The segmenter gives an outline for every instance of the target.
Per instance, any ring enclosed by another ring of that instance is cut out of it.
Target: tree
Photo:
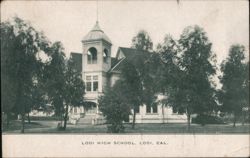
[[[128,103],[127,96],[125,95],[129,94],[129,92],[126,85],[123,81],[119,80],[118,80],[112,88],[107,90],[104,95],[105,96],[100,97],[98,102],[99,102],[100,109],[105,117],[106,117],[107,123],[111,125],[108,130],[113,133],[120,133],[124,131],[123,121],[125,121],[129,115],[130,113],[130,103]]]
[[[249,76],[249,60],[245,65],[244,73],[245,72],[246,72],[244,76],[244,81],[243,85],[244,93],[244,97],[243,102],[244,102],[243,104],[244,106],[242,110],[243,110],[243,116],[242,125],[246,124],[245,123],[245,120],[247,116],[249,113],[250,109],[249,98],[249,81],[250,83]],[[248,120],[249,120],[249,116],[248,115]]]
[[[61,42],[56,42],[51,45],[51,46],[48,51],[48,54],[51,58],[51,60],[45,65],[43,78],[46,88],[47,95],[49,100],[54,107],[55,109],[55,115],[61,118],[61,121],[63,121],[64,106],[63,103],[64,90],[65,82],[65,78],[64,74],[66,69],[66,63],[65,58],[64,49]]]
[[[82,105],[83,101],[83,97],[85,92],[85,88],[84,83],[81,76],[81,72],[79,72],[78,68],[77,70],[75,64],[71,58],[70,58],[67,63],[65,74],[65,82],[63,94],[63,99],[65,104],[64,115],[64,122],[63,129],[66,130],[66,127],[68,118],[69,106],[78,106]]]
[[[33,77],[37,72],[36,71],[37,64],[38,64],[36,56],[39,51],[44,49],[47,44],[47,40],[45,38],[41,33],[37,31],[28,23],[17,17],[14,17],[12,20],[1,23],[1,67],[1,73],[3,80],[1,83],[3,85],[1,91],[8,92],[1,96],[4,98],[1,104],[7,115],[11,112],[22,115],[22,125],[21,132],[24,133],[24,124],[25,114],[29,111],[31,104],[31,90],[34,82]]]
[[[28,113],[28,122],[30,123],[31,121],[29,115],[29,114],[31,110],[37,110],[41,108],[42,108],[45,112],[47,107],[48,101],[47,96],[44,83],[41,80],[37,79],[35,80],[37,80],[33,85],[31,89],[31,100],[30,107]]]
[[[13,112],[13,109],[16,103],[17,94],[17,76],[15,72],[17,71],[15,67],[17,65],[14,65],[16,60],[16,54],[17,52],[14,44],[18,42],[16,39],[15,41],[16,35],[14,32],[14,25],[18,25],[14,23],[14,24],[9,21],[7,21],[1,23],[1,106],[2,112],[4,112],[5,113],[7,117],[6,122],[7,120],[7,125],[9,125],[9,121],[10,113]]]
[[[63,124],[62,130],[66,130],[67,122],[68,118],[69,106],[80,106],[83,102],[83,98],[85,90],[84,82],[81,77],[81,73],[76,68],[75,64],[72,59],[66,60],[63,46],[61,42],[56,42],[50,47],[48,55],[52,58],[49,62],[45,67],[45,71],[43,79],[45,80],[46,89],[48,97],[50,101],[54,107],[55,111],[55,115],[61,117],[61,124]]]
[[[229,51],[229,55],[227,59],[223,61],[222,65],[221,66],[221,70],[223,73],[223,75],[220,80],[223,85],[220,94],[220,100],[222,103],[222,110],[226,112],[230,113],[234,115],[234,119],[233,124],[234,128],[238,117],[242,114],[242,108],[245,106],[249,106],[249,97],[248,93],[249,89],[249,80],[248,73],[249,69],[247,69],[247,65],[243,62],[245,58],[244,53],[245,49],[244,46],[240,45],[236,44],[238,45],[232,45]]]
[[[169,100],[170,104],[177,112],[182,113],[186,112],[188,120],[188,130],[190,130],[190,124],[191,114],[195,113],[204,115],[212,111],[216,105],[214,99],[214,89],[211,83],[211,78],[215,73],[215,57],[211,51],[212,43],[210,43],[203,29],[198,26],[192,26],[185,28],[179,40],[180,54],[179,66],[179,70],[177,73],[178,78],[176,78],[176,82],[175,86],[171,91],[169,95]]]
[[[158,45],[157,49],[157,53],[158,53],[160,57],[159,66],[161,73],[159,81],[159,86],[163,88],[162,90],[163,94],[164,92],[168,92],[168,89],[172,87],[176,82],[175,81],[178,76],[176,76],[176,74],[179,68],[178,65],[179,57],[177,57],[178,50],[178,46],[177,42],[173,39],[171,35],[170,36],[169,34],[165,36],[163,43]]]
[[[134,48],[138,50],[151,51],[152,51],[153,47],[153,44],[151,39],[148,33],[144,30],[140,30],[134,38],[133,36],[132,43],[132,48]]]
[[[6,124],[8,128],[10,120],[10,115],[13,111],[13,107],[15,106],[16,100],[16,89],[15,80],[5,75],[2,74],[4,73],[1,73],[1,97],[2,113],[3,111],[6,115]],[[4,120],[2,120],[3,122],[1,123],[5,123]],[[3,67],[4,66],[0,67],[3,68]],[[0,71],[2,72],[4,71]]]
[[[137,95],[135,99],[133,95],[131,100],[135,100],[133,107],[133,120],[132,127],[134,130],[136,116],[136,112],[135,114],[136,109],[139,109],[139,106],[144,103],[148,106],[152,106],[152,105],[156,98],[155,97],[155,88],[153,82],[153,77],[151,73],[152,67],[151,61],[150,60],[152,53],[149,52],[151,52],[153,48],[153,44],[151,39],[149,35],[146,31],[142,30],[138,32],[138,33],[132,40],[132,48],[134,48],[138,50],[141,54],[137,57],[134,58],[129,61],[131,62],[126,64],[122,70],[122,75],[128,82],[130,86],[132,85],[133,90],[135,90]],[[134,78],[129,79],[126,75],[130,75],[130,77],[135,77],[135,80],[137,80],[136,86],[131,84],[130,80]]]
[[[126,85],[127,89],[126,93],[124,93],[124,98],[128,99],[127,100],[126,104],[130,105],[130,108],[133,109],[133,117],[132,128],[133,130],[135,126],[136,114],[137,109],[139,109],[139,107],[142,103],[143,97],[143,91],[141,79],[139,75],[139,73],[135,66],[127,61],[124,61],[124,64],[121,69],[121,78],[122,82]]]
[[[178,49],[179,51],[177,42],[173,39],[171,35],[167,34],[165,37],[163,42],[157,46],[157,53],[159,57],[157,59],[158,66],[155,68],[158,69],[158,70],[156,74],[157,78],[155,80],[158,93],[159,92],[166,96],[174,89],[178,86],[176,81],[179,76],[178,77],[179,69],[178,65],[179,59],[179,57],[177,57]],[[166,103],[167,105],[167,99],[163,99],[165,100],[162,100],[163,123],[164,121],[164,109]]]

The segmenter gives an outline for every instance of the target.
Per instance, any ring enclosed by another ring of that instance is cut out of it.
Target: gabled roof
[[[74,63],[75,63],[76,69],[81,72],[82,72],[82,53],[72,52],[70,53],[72,54],[70,54]]]
[[[110,72],[120,72],[122,67],[124,64],[124,62],[127,62],[123,60],[126,58],[123,58],[116,61],[118,62],[111,67]]]
[[[131,64],[135,65],[135,67],[138,62],[143,62],[147,60],[150,56],[151,53],[147,51],[139,50],[132,48],[119,47],[117,53],[116,59],[118,60],[119,54],[119,53],[123,53],[124,57],[117,62],[116,64],[111,66],[111,70],[109,71],[114,72],[114,71],[118,72],[122,70],[121,69],[125,62],[129,62]]]
[[[119,61],[117,58],[111,57],[111,68],[115,66]]]
[[[109,43],[111,44],[112,43],[110,39],[108,37],[100,27],[98,21],[97,21],[95,25],[89,33],[84,37],[82,41],[84,42],[87,41],[103,40],[104,40]]]

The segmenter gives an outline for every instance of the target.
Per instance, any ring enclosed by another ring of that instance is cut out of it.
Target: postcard
[[[2,156],[7,157],[249,157],[250,150],[249,134],[250,130],[249,103],[249,1],[226,1],[222,0],[212,1],[173,0],[167,1],[135,1],[127,0],[115,1],[109,0],[73,1],[9,1],[1,1],[1,78]]]

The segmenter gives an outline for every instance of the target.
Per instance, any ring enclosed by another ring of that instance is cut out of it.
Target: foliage
[[[132,40],[132,48],[134,48],[138,50],[139,51],[143,52],[143,54],[136,58],[131,59],[130,64],[134,64],[131,66],[128,64],[123,67],[128,67],[122,69],[122,73],[123,77],[127,78],[126,81],[130,81],[128,79],[128,73],[129,73],[135,76],[129,76],[131,77],[136,77],[137,82],[138,86],[137,87],[128,82],[132,89],[132,90],[136,91],[137,95],[135,99],[133,100],[137,100],[134,104],[133,109],[137,108],[143,103],[147,105],[148,106],[152,106],[152,105],[156,99],[155,95],[156,89],[156,87],[154,83],[154,76],[155,78],[154,71],[154,65],[152,64],[154,60],[151,60],[151,58],[155,58],[154,53],[151,53],[151,52],[153,48],[153,43],[149,35],[146,31],[142,30],[138,32],[138,33]],[[134,112],[133,118],[133,122],[132,126],[134,129],[135,121],[135,114]],[[130,69],[135,69],[133,70],[128,70]]]
[[[137,34],[132,40],[132,48],[134,48],[138,50],[151,51],[152,51],[153,47],[153,43],[149,35],[146,31],[142,30],[140,30]]]
[[[188,129],[190,126],[190,115],[194,113],[201,114],[208,113],[212,112],[216,105],[214,97],[215,93],[214,88],[212,85],[211,77],[215,74],[215,67],[214,65],[215,61],[215,57],[211,50],[212,45],[209,41],[203,29],[198,26],[191,26],[186,28],[185,28],[178,42],[179,42],[180,54],[179,53],[180,59],[178,63],[179,67],[179,71],[177,73],[178,78],[175,78],[176,85],[169,94],[169,100],[170,104],[177,112],[181,113],[185,112],[188,117]]]
[[[47,45],[47,40],[41,33],[37,31],[28,23],[17,17],[12,18],[14,19],[1,23],[1,73],[3,81],[1,82],[2,86],[1,91],[7,93],[3,93],[2,98],[5,99],[1,102],[2,108],[7,114],[11,112],[22,115],[22,127],[21,132],[24,132],[24,119],[25,113],[29,112],[32,105],[32,100],[31,93],[34,82],[33,78],[36,74],[39,66],[39,62],[36,56],[38,52],[45,49]]]
[[[63,98],[66,108],[65,106],[64,115],[64,129],[65,131],[68,117],[69,106],[78,106],[83,105],[83,97],[85,93],[85,86],[81,76],[81,72],[78,71],[74,65],[75,64],[71,58],[70,58],[67,63],[66,70],[64,76],[65,82],[63,88]]]
[[[221,71],[223,72],[223,76],[221,78],[221,82],[223,85],[219,97],[222,104],[222,111],[226,112],[231,113],[234,115],[234,127],[237,117],[239,117],[242,113],[242,108],[246,106],[246,107],[249,106],[249,79],[248,74],[249,69],[247,69],[247,64],[243,63],[243,62],[245,58],[244,53],[245,49],[244,46],[240,45],[232,45],[229,51],[229,55],[227,59],[223,61],[222,65],[221,66]]]
[[[60,116],[62,119],[63,111],[63,99],[65,80],[64,75],[66,67],[65,60],[64,47],[63,49],[62,43],[58,42],[54,42],[48,51],[48,55],[52,58],[51,59],[46,65],[44,69],[43,80],[45,84],[45,88],[48,96],[48,98],[51,103],[55,108],[55,115]]]
[[[105,96],[100,97],[99,101],[99,105],[100,109],[105,117],[106,117],[107,123],[112,125],[109,128],[110,132],[116,133],[120,133],[124,131],[123,121],[127,120],[128,117],[130,113],[130,107],[131,103],[129,99],[128,101],[128,97],[131,95],[126,83],[122,81],[118,80],[112,88],[107,90],[104,95]]]
[[[71,58],[67,62],[66,60],[63,46],[61,42],[55,42],[49,50],[48,54],[50,55],[51,59],[47,64],[45,68],[43,79],[45,82],[47,95],[51,103],[55,109],[55,115],[60,117],[64,121],[63,130],[67,129],[66,128],[68,117],[69,106],[80,106],[83,102],[83,98],[85,90],[84,82],[81,77],[81,73],[76,68],[75,64]]]
[[[30,110],[36,110],[40,108],[46,109],[45,108],[48,103],[46,92],[43,86],[44,86],[41,82],[37,82],[39,83],[34,84],[31,90],[31,96],[32,100],[31,104],[32,106]]]
[[[204,126],[206,124],[225,124],[221,118],[217,116],[214,116],[205,114],[201,114],[199,115],[194,118],[192,118],[192,123],[200,124]]]
[[[159,44],[157,47],[157,52],[159,56],[158,63],[158,75],[157,73],[158,78],[156,82],[157,82],[158,87],[158,91],[164,93],[170,93],[171,89],[175,87],[176,87],[176,80],[178,77],[179,70],[178,63],[179,59],[177,56],[178,50],[178,46],[177,42],[173,39],[171,35],[170,36],[169,34],[165,36],[163,43]]]
[[[177,54],[179,50],[177,41],[174,40],[171,35],[167,34],[164,39],[162,43],[158,44],[157,47],[156,53],[153,54],[150,59],[153,70],[151,74],[154,74],[154,78],[153,87],[155,87],[155,94],[157,91],[158,95],[160,93],[166,96],[160,100],[161,105],[163,110],[167,104],[168,105],[172,103],[165,97],[171,94],[173,90],[177,88],[177,84],[176,80],[178,79],[179,70],[178,63],[179,57],[178,59]],[[164,109],[162,112],[163,122],[164,124]]]
[[[67,65],[65,75],[65,95],[64,93],[65,102],[68,104],[78,106],[83,102],[83,97],[85,92],[85,88],[84,83],[82,79],[81,72],[73,65],[77,64],[70,58],[67,63]]]
[[[22,123],[23,125],[21,131],[24,132],[24,122],[25,114],[29,113],[33,109],[39,109],[40,107],[44,108],[47,103],[51,103],[54,106],[56,114],[61,116],[61,119],[67,118],[67,112],[68,105],[78,106],[83,102],[84,88],[84,84],[81,78],[80,72],[72,68],[73,64],[71,58],[66,65],[64,50],[61,42],[56,42],[52,45],[43,34],[37,31],[28,23],[17,17],[14,17],[12,21],[1,22],[1,73],[2,77],[1,84],[2,99],[1,104],[3,111],[9,115],[13,113],[22,115]],[[39,55],[42,52],[46,53],[50,58],[50,60],[43,62]],[[64,107],[66,102],[66,110]]]
[[[244,93],[243,92],[244,96],[244,102],[243,104],[250,109],[249,98],[249,85],[250,81],[249,76],[249,61],[245,64],[243,65],[245,65],[244,68],[245,75],[244,76],[244,81],[243,85]]]
[[[134,129],[135,124],[136,108],[139,108],[140,104],[141,106],[143,102],[143,89],[142,80],[140,76],[140,73],[136,67],[137,66],[135,66],[127,61],[124,61],[124,63],[121,69],[121,79],[124,84],[126,84],[127,91],[124,94],[124,98],[128,99],[127,100],[127,104],[130,105],[130,108],[133,109],[133,119],[132,128]]]

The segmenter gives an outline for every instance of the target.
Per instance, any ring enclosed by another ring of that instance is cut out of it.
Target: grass
[[[213,125],[207,125],[203,126],[196,124],[191,124],[190,131],[188,132],[186,124],[138,124],[137,126],[136,124],[135,130],[133,130],[130,128],[126,128],[128,133],[158,133],[181,134],[193,133],[198,134],[222,134],[229,133],[227,134],[240,133],[249,133],[250,131],[250,126],[248,125],[243,126],[239,125],[236,127],[234,127],[230,124],[226,124],[222,125],[223,124]]]
[[[8,127],[6,124],[2,125],[2,132],[9,132],[19,130],[20,132],[21,126],[22,126],[21,121],[11,121]],[[35,122],[30,122],[32,123],[25,122],[25,129],[31,129],[40,128],[44,128],[47,127],[39,123]]]
[[[190,132],[188,132],[186,124],[181,124],[174,123],[170,124],[136,124],[135,129],[131,129],[131,124],[125,124],[125,133],[138,134],[248,134],[250,131],[250,127],[248,123],[244,126],[239,124],[235,127],[232,126],[232,124],[227,124],[207,125],[203,126],[196,124],[191,124]],[[107,125],[67,125],[66,131],[57,131],[57,125],[58,121],[32,121],[32,124],[25,123],[25,133],[81,133],[107,133]],[[21,123],[20,121],[11,121],[9,128],[3,127],[3,133],[20,133]]]
[[[49,116],[30,116],[31,121],[32,120],[36,120],[47,121],[58,121],[61,119],[59,117]]]

